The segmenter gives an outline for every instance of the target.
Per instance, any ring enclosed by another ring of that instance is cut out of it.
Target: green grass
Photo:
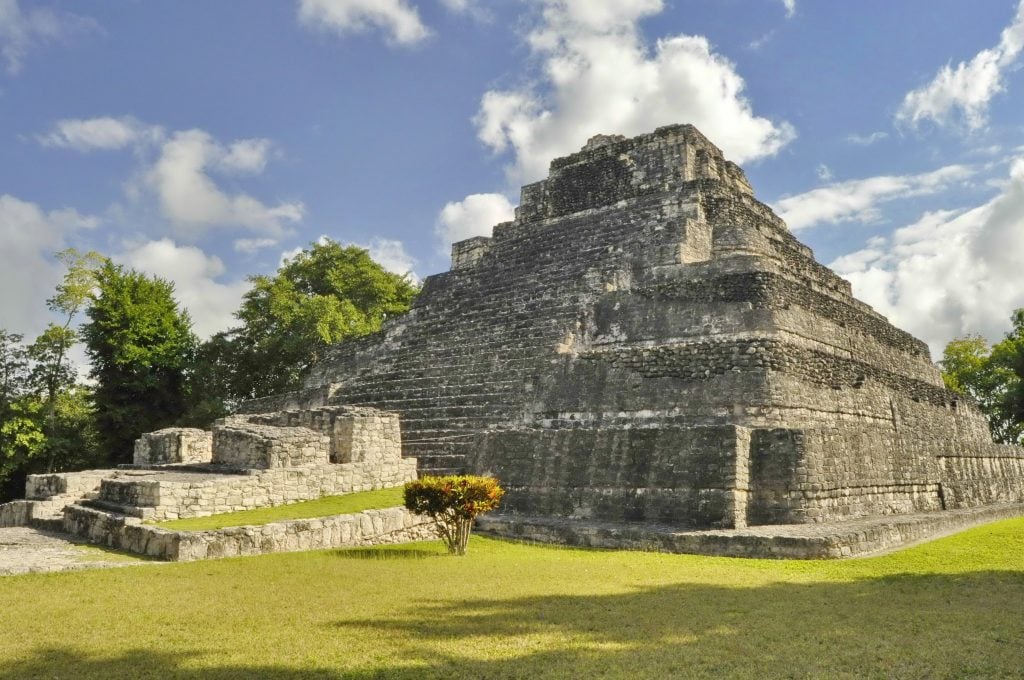
[[[279,521],[314,518],[335,515],[357,513],[365,510],[387,508],[403,505],[403,486],[384,489],[333,496],[286,505],[213,515],[206,517],[172,520],[155,523],[159,527],[182,531],[200,531],[247,525],[260,525]]]
[[[1024,518],[996,523],[879,558],[825,562],[748,560],[630,552],[590,551],[516,544],[474,537],[466,558],[447,557],[440,543],[288,554],[164,566],[0,578],[0,678],[272,678],[563,678],[567,677],[926,678],[1020,678],[1024,668]]]

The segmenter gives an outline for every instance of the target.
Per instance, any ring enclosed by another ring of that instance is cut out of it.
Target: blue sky
[[[286,254],[324,235],[366,247],[388,267],[421,277],[447,269],[450,241],[484,233],[511,214],[521,184],[539,179],[551,158],[577,150],[593,133],[639,134],[669,123],[693,122],[745,169],[760,199],[772,205],[819,258],[851,280],[858,296],[938,349],[952,337],[975,331],[994,339],[1008,328],[1009,313],[1024,304],[1024,0],[862,0],[305,0],[236,3],[225,0],[0,0],[0,326],[32,337],[48,320],[44,302],[62,273],[51,255],[65,246],[96,249],[132,267],[171,279],[202,336],[230,326],[249,274],[272,272]]]

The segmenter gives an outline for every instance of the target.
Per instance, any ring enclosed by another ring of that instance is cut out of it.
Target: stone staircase
[[[119,470],[91,470],[82,472],[57,473],[30,475],[26,484],[26,498],[0,505],[0,528],[8,527],[27,526],[46,530],[59,531],[63,530],[63,511],[65,507],[81,502],[87,502],[98,497],[102,479],[115,478],[124,473]]]

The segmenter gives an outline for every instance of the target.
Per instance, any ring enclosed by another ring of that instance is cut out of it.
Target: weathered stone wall
[[[144,434],[135,442],[133,463],[137,465],[157,465],[181,463],[199,463],[210,462],[212,457],[212,434],[201,429],[189,428],[166,428],[153,432]]]
[[[694,525],[706,527],[734,526],[735,488],[745,488],[745,465],[737,465],[737,428],[733,426],[712,427],[640,429],[586,428],[507,430],[483,434],[479,440],[479,458],[471,461],[472,467],[498,477],[508,492],[501,512]],[[747,451],[739,453],[745,464]]]
[[[26,482],[26,498],[32,500],[44,500],[59,496],[69,496],[77,498],[90,492],[98,490],[102,479],[116,473],[114,470],[89,470],[78,472],[35,474],[27,476]]]
[[[312,430],[302,427],[284,427],[256,424],[244,415],[218,420],[213,429],[213,463],[233,468],[260,469],[283,468],[311,465],[323,465],[329,463],[330,451],[330,438]]]
[[[992,444],[984,453],[961,455],[953,454],[942,456],[938,459],[941,470],[943,498],[946,507],[953,508],[975,507],[995,503],[1024,502],[1024,460],[1014,448]]]
[[[107,546],[170,561],[188,561],[295,551],[401,543],[435,539],[439,536],[433,523],[402,508],[370,510],[361,513],[273,523],[260,526],[244,526],[197,532],[179,532],[141,524],[139,520],[72,504],[65,511],[65,528],[68,532]]]
[[[401,435],[398,414],[382,412],[376,409],[340,406],[302,410],[287,411],[247,417],[247,421],[255,424],[286,428],[303,428],[320,433],[328,437],[330,442],[330,461],[334,463],[346,463],[355,462],[381,464],[392,464],[401,458]]]
[[[23,500],[16,500],[4,504],[0,504],[0,528],[27,526],[32,516],[31,509],[31,503]]]
[[[398,486],[416,478],[416,460],[401,459],[389,465],[360,463],[312,465],[299,467],[252,470],[250,474],[210,474],[157,471],[149,471],[103,480],[96,505],[155,521],[191,517],[197,517],[314,499],[324,496]]]

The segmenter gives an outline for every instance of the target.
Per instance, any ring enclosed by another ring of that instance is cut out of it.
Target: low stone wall
[[[116,470],[86,470],[88,471],[28,475],[26,482],[26,498],[37,500],[48,499],[59,496],[69,496],[80,497],[85,494],[98,490],[102,479],[118,474]]]
[[[156,465],[180,463],[201,463],[210,462],[212,458],[212,433],[197,428],[167,428],[144,434],[135,442],[133,460],[136,465]]]
[[[315,499],[323,496],[399,486],[416,478],[416,460],[401,459],[387,466],[358,463],[255,470],[250,474],[204,474],[192,472],[146,471],[127,473],[116,479],[103,480],[100,492],[100,501],[132,509],[136,516],[155,521],[204,516]]]
[[[142,524],[140,520],[73,504],[65,509],[65,530],[98,544],[170,561],[187,561],[285,552],[401,543],[437,539],[438,535],[434,523],[403,508],[368,510],[361,513],[273,523],[259,526],[243,526],[198,532],[174,531]]]

